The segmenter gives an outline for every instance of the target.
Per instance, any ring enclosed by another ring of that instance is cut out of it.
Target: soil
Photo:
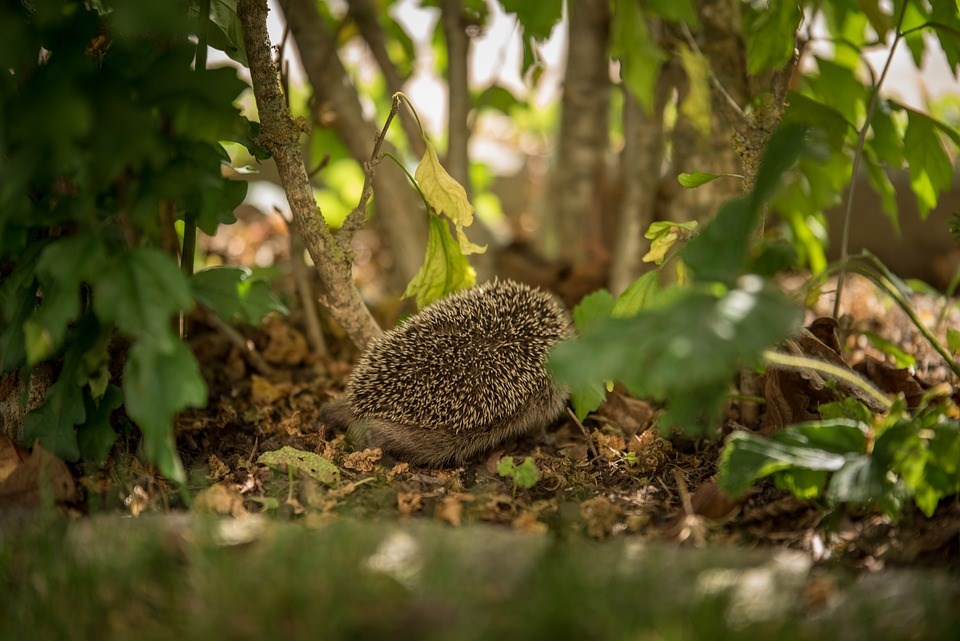
[[[200,362],[210,392],[207,408],[183,412],[176,421],[177,441],[188,475],[192,509],[236,516],[265,511],[318,526],[343,517],[395,521],[433,519],[455,526],[483,521],[520,531],[595,538],[642,537],[686,544],[725,543],[748,547],[784,547],[804,551],[817,563],[839,563],[868,571],[901,564],[956,565],[960,558],[960,505],[955,498],[944,501],[930,519],[911,507],[895,523],[875,509],[837,509],[798,499],[766,482],[736,501],[716,487],[717,462],[722,439],[692,440],[681,435],[663,439],[655,427],[659,408],[614,389],[600,409],[580,424],[570,415],[542,434],[513,443],[456,469],[420,469],[383,457],[379,450],[352,450],[344,434],[329,433],[316,419],[323,404],[341,394],[357,353],[327,318],[323,319],[329,357],[319,356],[308,344],[291,279],[282,276],[273,280],[292,310],[288,317],[270,316],[260,328],[242,327],[240,343],[198,315],[189,319],[189,344]],[[954,391],[958,382],[904,314],[866,280],[852,277],[847,283],[839,326],[828,320],[832,298],[830,283],[808,310],[807,327],[821,346],[839,348],[836,358],[857,368],[884,390],[916,395],[941,384]],[[188,494],[177,491],[136,457],[136,439],[126,434],[103,471],[71,470],[83,491],[62,503],[66,512],[78,517],[93,511],[122,511],[134,514],[184,509]],[[721,436],[740,430],[772,431],[781,427],[771,415],[808,412],[812,392],[787,379],[759,380],[759,393],[767,399],[753,422],[746,421],[756,409],[731,402]],[[331,479],[257,463],[262,454],[286,447],[322,456],[340,469]],[[945,302],[931,294],[917,294],[913,301],[917,315],[943,337],[946,327],[960,327],[960,313],[951,305],[943,323],[937,323]],[[532,457],[540,476],[533,488],[519,488],[496,472],[503,456]],[[262,236],[273,238],[283,228],[247,229],[252,241],[242,247],[269,247],[271,256],[221,256],[236,262],[284,263],[287,243],[264,243]],[[867,339],[867,332],[883,337],[917,359],[910,370],[900,369]],[[385,325],[389,325],[401,311],[394,303],[376,307]],[[800,288],[807,279],[800,275],[783,278],[784,289]],[[262,358],[267,368],[249,356],[250,349]],[[220,244],[208,248],[214,256]]]

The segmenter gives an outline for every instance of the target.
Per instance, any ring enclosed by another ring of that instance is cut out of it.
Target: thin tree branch
[[[377,166],[382,162],[381,148],[389,128],[394,118],[399,112],[401,100],[401,94],[394,94],[391,107],[382,129],[376,136],[373,149],[369,161],[363,164],[364,182],[359,201],[356,207],[349,213],[341,227],[340,238],[350,238],[363,224],[365,220],[368,201],[373,194],[373,182]],[[415,122],[418,132],[420,127]]]
[[[348,0],[349,12],[382,72],[388,89],[392,93],[402,92],[404,82],[396,66],[388,55],[384,30],[378,18],[379,11],[373,0]],[[420,158],[425,152],[425,144],[420,135],[419,128],[411,113],[401,111],[400,119],[407,137],[411,152]]]
[[[281,91],[277,68],[271,56],[271,49],[266,24],[267,0],[239,0],[238,9],[261,125],[261,131],[258,141],[270,151],[278,169],[296,227],[317,269],[323,288],[321,299],[334,318],[358,347],[364,349],[381,331],[362,299],[352,279],[352,260],[335,241],[314,199],[300,147],[301,127],[293,120]]]
[[[880,90],[889,70],[898,44],[903,37],[902,28],[908,2],[905,1],[902,5],[895,30],[895,37],[880,77],[874,85],[864,122],[859,132],[854,156],[851,176],[847,196],[841,242],[840,268],[833,310],[833,318],[838,319],[848,257],[849,232],[853,206],[857,176],[866,138],[874,113],[879,102]]]

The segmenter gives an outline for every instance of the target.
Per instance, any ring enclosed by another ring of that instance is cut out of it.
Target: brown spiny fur
[[[361,358],[350,379],[344,398],[326,405],[320,418],[329,426],[348,429],[352,439],[410,463],[435,467],[463,462],[510,439],[544,429],[564,411],[567,393],[550,379],[544,366],[549,347],[574,334],[568,313],[553,296],[511,281],[494,281],[439,301],[378,338]]]

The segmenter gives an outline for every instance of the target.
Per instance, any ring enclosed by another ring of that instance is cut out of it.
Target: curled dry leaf
[[[230,468],[214,454],[211,454],[208,458],[207,462],[210,471],[207,477],[214,480],[220,480],[230,473]]]
[[[276,318],[268,318],[263,328],[268,337],[268,343],[262,354],[263,358],[269,363],[280,365],[300,365],[310,352],[307,341],[303,334],[292,327],[282,319]]]
[[[512,530],[533,534],[545,534],[549,531],[549,527],[544,523],[539,521],[534,513],[527,511],[522,511],[511,523]]]
[[[622,516],[622,510],[604,497],[596,497],[583,502],[580,507],[580,514],[585,522],[588,535],[594,538],[603,539],[610,535]]]
[[[342,461],[342,467],[360,473],[371,473],[376,467],[377,462],[382,458],[382,451],[379,447],[375,449],[365,449],[361,451],[352,452],[346,455]]]
[[[251,378],[251,395],[253,402],[259,406],[269,406],[288,396],[291,388],[289,383],[274,384],[262,377],[254,374]]]
[[[435,518],[454,526],[459,526],[462,524],[463,510],[463,501],[460,495],[451,495],[443,498],[440,503],[436,506],[434,513]]]
[[[608,394],[606,399],[598,408],[597,413],[619,428],[625,437],[630,437],[651,426],[656,414],[656,410],[650,403],[632,398],[617,391]]]
[[[648,429],[632,436],[627,445],[627,451],[633,453],[637,456],[637,472],[649,474],[656,472],[667,462],[668,458],[673,451],[673,444],[661,437],[656,429]]]
[[[909,409],[917,408],[925,392],[924,388],[916,377],[907,368],[897,368],[883,361],[868,356],[854,365],[854,370],[872,382],[885,393],[895,396],[902,393]]]
[[[239,517],[247,514],[243,498],[240,493],[239,488],[236,484],[218,483],[201,491],[196,497],[191,508],[198,512]]]
[[[423,495],[418,492],[397,492],[397,500],[398,510],[401,516],[409,516],[422,510],[423,506]]]
[[[64,462],[37,445],[26,458],[20,459],[21,453],[11,453],[8,444],[4,460],[9,469],[15,458],[21,460],[20,464],[15,466],[0,483],[0,507],[19,506],[39,506],[45,497],[50,497],[56,503],[68,502],[76,498],[76,486],[69,470]]]

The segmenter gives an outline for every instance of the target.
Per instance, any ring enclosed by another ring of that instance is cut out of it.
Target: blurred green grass
[[[801,553],[735,548],[681,549],[626,539],[603,543],[517,533],[490,526],[449,527],[422,521],[401,525],[341,519],[314,531],[297,522],[208,520],[186,514],[123,518],[102,515],[70,523],[50,514],[13,519],[8,513],[0,521],[0,639],[34,640],[275,639],[637,639],[641,640],[808,639],[960,639],[960,582],[949,571],[929,569],[892,570],[861,576],[812,568]]]

